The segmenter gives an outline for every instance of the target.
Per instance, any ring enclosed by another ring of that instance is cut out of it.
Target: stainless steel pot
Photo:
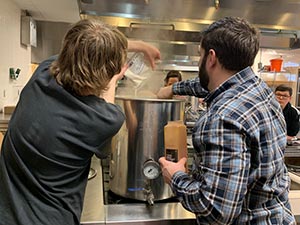
[[[116,97],[116,103],[122,107],[126,116],[126,120],[117,135],[113,138],[110,167],[110,190],[116,194],[124,197],[138,200],[147,201],[151,204],[155,201],[169,198],[173,196],[172,192],[168,185],[164,183],[157,160],[164,155],[164,127],[169,121],[178,120],[183,120],[184,116],[184,102],[180,100],[167,99],[150,99],[122,97]]]

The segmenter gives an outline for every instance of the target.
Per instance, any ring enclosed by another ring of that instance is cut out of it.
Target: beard
[[[199,67],[199,76],[201,87],[205,89],[207,91],[209,91],[208,87],[209,81],[209,77],[207,71],[205,67],[207,59],[207,56],[205,56],[202,61],[200,66]]]

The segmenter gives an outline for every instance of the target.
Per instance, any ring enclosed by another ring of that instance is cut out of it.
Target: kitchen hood
[[[288,49],[296,49],[300,48],[299,35],[300,37],[300,0],[210,0],[112,0],[78,0],[79,7],[81,18],[96,18],[110,24],[118,27],[128,38],[139,39],[152,43],[159,47],[164,54],[163,60],[185,65],[194,65],[198,63],[197,50],[199,42],[199,32],[214,21],[227,16],[237,16],[245,18],[259,29],[261,33],[261,48]]]

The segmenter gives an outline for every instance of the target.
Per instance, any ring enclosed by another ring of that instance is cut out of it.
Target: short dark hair
[[[182,76],[180,71],[172,70],[168,72],[164,80],[166,84],[168,82],[169,78],[174,77],[178,78],[178,81],[181,81],[182,80]]]
[[[259,33],[257,29],[252,26],[249,22],[244,19],[237,17],[225,17],[213,23],[206,29],[200,33],[200,42],[201,46],[205,51],[205,56],[207,56],[210,49],[214,50],[219,61],[225,69],[233,71],[239,71],[249,66],[252,66],[255,58],[259,49]]]
[[[275,94],[277,91],[284,91],[282,92],[287,91],[288,91],[291,97],[293,92],[293,91],[291,87],[290,87],[286,85],[282,84],[278,86],[277,86],[275,90]]]

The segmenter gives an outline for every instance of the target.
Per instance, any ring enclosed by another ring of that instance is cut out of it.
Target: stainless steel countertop
[[[9,121],[11,117],[11,114],[8,114],[0,113],[0,132],[5,132],[7,129]]]
[[[295,145],[297,146],[287,146],[285,152],[285,154],[284,154],[286,158],[291,158],[300,157],[300,145]]]
[[[84,200],[83,210],[81,218],[81,223],[84,224],[105,224],[105,219],[106,209],[104,205],[103,194],[102,170],[100,163],[100,159],[93,157],[92,160],[91,167],[96,170],[97,173],[95,177],[89,180],[86,188]]]
[[[123,224],[127,223],[132,224],[183,224],[195,224],[195,216],[193,213],[189,212],[182,207],[181,203],[156,203],[152,206],[142,203],[118,204],[104,205],[103,193],[102,172],[100,160],[93,156],[91,167],[97,171],[97,175],[93,178],[87,184],[83,210],[81,220],[81,224],[91,224],[95,225],[106,224]]]
[[[12,114],[8,114],[0,113],[0,123],[8,123],[10,119],[11,115]]]
[[[182,207],[181,203],[155,203],[152,207],[142,203],[118,204],[104,205],[103,193],[102,172],[101,164],[100,160],[93,156],[91,167],[97,171],[97,176],[88,181],[84,202],[84,205],[82,214],[81,223],[86,225],[119,224],[125,224],[144,225],[148,224],[155,225],[167,225],[171,224],[173,225],[196,224],[194,214],[189,212]],[[298,221],[300,213],[298,207],[300,203],[300,190],[291,190],[289,194],[292,210]]]

